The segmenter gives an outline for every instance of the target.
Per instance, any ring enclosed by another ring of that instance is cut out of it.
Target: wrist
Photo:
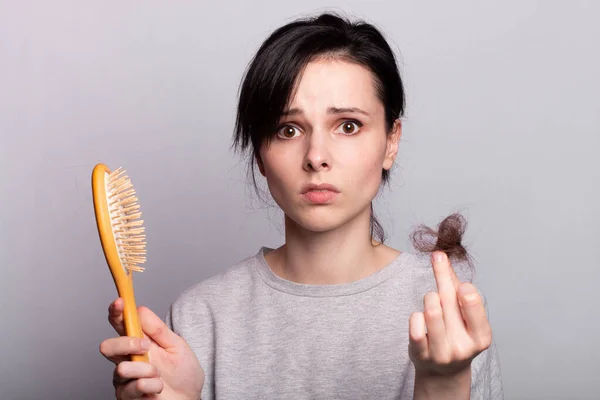
[[[414,400],[421,400],[434,399],[438,400],[449,399],[455,400],[462,399],[468,400],[470,398],[471,378],[471,369],[470,365],[459,372],[448,375],[444,375],[415,370]]]

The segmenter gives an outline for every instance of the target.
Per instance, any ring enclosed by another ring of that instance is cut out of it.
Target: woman
[[[248,69],[241,88],[234,141],[236,148],[249,152],[252,171],[255,163],[266,180],[272,197],[285,214],[285,244],[277,249],[264,248],[219,275],[188,288],[171,306],[166,324],[146,307],[139,308],[146,340],[123,337],[107,339],[100,346],[101,353],[116,364],[114,382],[118,399],[136,399],[152,393],[161,399],[245,399],[430,399],[502,399],[500,371],[483,298],[465,276],[457,277],[450,262],[470,261],[460,241],[464,228],[460,215],[452,215],[442,222],[438,233],[424,228],[412,236],[421,254],[401,252],[383,244],[383,233],[370,205],[383,183],[387,182],[398,151],[404,105],[403,87],[393,53],[381,34],[371,24],[351,22],[328,13],[315,18],[299,20],[277,29],[262,45]],[[109,307],[109,320],[119,334],[123,335],[121,298]],[[150,363],[126,362],[128,355],[149,351]],[[432,248],[427,248],[427,233],[438,239]],[[422,255],[431,251],[431,259]]]

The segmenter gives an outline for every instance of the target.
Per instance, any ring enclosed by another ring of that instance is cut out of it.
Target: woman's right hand
[[[100,345],[100,352],[108,359],[116,364],[114,372],[113,383],[118,400],[129,400],[147,398],[167,400],[198,400],[205,380],[205,376],[197,358],[185,340],[170,330],[166,324],[154,313],[146,307],[138,308],[144,339],[135,338],[126,336],[123,320],[123,300],[119,297],[109,307],[109,322],[121,337],[105,339]],[[143,354],[148,352],[150,362],[131,362],[129,356],[133,354]]]

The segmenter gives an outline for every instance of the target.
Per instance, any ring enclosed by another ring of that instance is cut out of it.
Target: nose
[[[304,158],[303,167],[306,171],[319,171],[326,170],[331,168],[331,156],[326,133],[313,132],[307,136],[307,147]]]

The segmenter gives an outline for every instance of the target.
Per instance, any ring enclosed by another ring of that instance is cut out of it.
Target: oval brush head
[[[99,234],[104,254],[119,295],[124,301],[124,310],[123,314],[125,329],[128,336],[143,338],[143,334],[139,320],[133,287],[133,272],[141,272],[145,269],[140,265],[146,262],[146,244],[143,223],[140,208],[135,190],[125,170],[120,167],[112,173],[106,165],[99,164],[94,167],[92,175],[92,187],[96,220]],[[131,360],[138,361],[148,361],[147,355],[134,355]]]
[[[111,219],[112,232],[121,264],[127,272],[143,272],[144,268],[139,265],[146,262],[145,238],[142,215],[136,194],[130,179],[127,175],[125,169],[119,168],[107,176],[106,185],[106,194],[108,205],[108,209]]]

